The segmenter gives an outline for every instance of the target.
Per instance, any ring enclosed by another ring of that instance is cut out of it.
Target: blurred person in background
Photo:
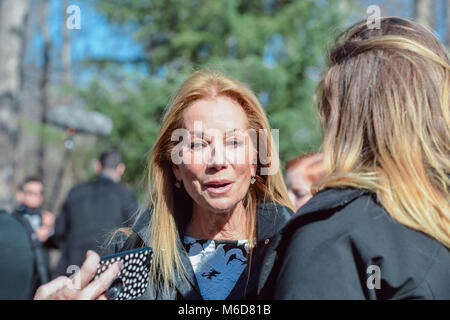
[[[36,177],[27,177],[20,185],[16,193],[16,204],[14,209],[13,216],[22,224],[26,231],[32,248],[35,261],[35,270],[32,282],[32,286],[35,290],[39,285],[48,281],[50,276],[49,269],[49,261],[48,254],[44,246],[48,239],[54,232],[55,216],[50,212],[43,209],[42,207],[44,199],[43,195],[44,191],[44,186],[42,180]]]
[[[325,170],[323,164],[323,153],[304,153],[288,161],[285,168],[285,181],[289,197],[294,206],[295,210],[297,210],[303,205],[312,197],[311,190],[313,183],[317,181],[325,175]]]
[[[338,37],[329,57],[330,64],[319,86],[319,110],[324,132],[323,151],[327,176],[318,183],[313,191],[314,196],[294,215],[282,232],[282,240],[278,248],[278,263],[274,270],[272,299],[450,299],[450,105],[450,61],[447,51],[430,30],[410,20],[396,17],[382,17],[379,28],[369,28],[365,20],[355,24]]]
[[[61,251],[61,257],[58,265],[57,272],[60,276],[66,274],[67,267],[71,265],[81,266],[85,258],[86,252],[90,249],[98,252],[102,250],[102,246],[110,232],[120,227],[129,226],[133,215],[138,210],[138,205],[134,191],[119,182],[126,168],[121,155],[117,150],[106,150],[100,154],[96,167],[97,176],[95,180],[81,184],[72,188],[69,192],[56,221],[55,234],[52,240],[56,243]]]
[[[22,183],[16,193],[16,202],[15,211],[16,215],[23,217],[27,220],[38,239],[41,243],[45,243],[54,232],[55,216],[51,212],[42,209],[43,202],[44,198],[43,199],[44,186],[42,180],[36,177],[27,177]]]
[[[11,215],[5,211],[0,209],[0,300],[22,300],[31,299],[35,292],[33,277],[35,276],[35,257],[28,233],[24,226]]]

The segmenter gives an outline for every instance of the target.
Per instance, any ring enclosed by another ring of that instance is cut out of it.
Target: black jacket
[[[50,280],[49,265],[49,257],[45,247],[45,243],[42,243],[38,238],[36,232],[30,222],[26,217],[26,215],[40,215],[40,209],[32,209],[28,208],[22,204],[18,204],[12,214],[13,217],[22,224],[23,228],[26,230],[31,247],[33,251],[35,269],[33,278],[32,291],[36,291],[39,286],[46,283]]]
[[[63,205],[62,210],[57,218],[55,228],[55,233],[52,240],[56,243],[61,250],[61,257],[57,273],[61,275],[66,275],[66,270],[69,265],[75,265],[80,266],[84,262],[87,250],[92,250],[100,252],[108,237],[111,232],[118,228],[131,225],[133,214],[137,211],[138,206],[134,192],[129,188],[105,176],[100,175],[93,181],[81,184],[71,189]]]
[[[275,255],[274,247],[272,241],[294,212],[283,206],[271,203],[267,203],[258,205],[257,214],[257,239],[256,246],[253,253],[251,267],[250,276],[247,280],[248,272],[246,268],[227,298],[227,300],[246,299],[257,299],[272,268]],[[167,295],[153,288],[148,288],[147,292],[138,299],[179,300],[202,300],[200,290],[188,255],[181,241],[184,237],[183,231],[184,225],[179,229],[178,240],[178,247],[182,262],[186,271],[187,279],[183,278],[176,283],[176,289],[172,289]],[[133,227],[134,234],[127,239],[123,238],[117,241],[111,251],[116,252],[124,251],[144,246],[149,246],[150,211],[146,211],[139,218]],[[186,224],[189,219],[185,219]]]
[[[9,299],[17,300],[30,299],[34,296],[33,288],[34,278],[33,280],[35,264],[33,250],[27,232],[22,224],[9,214],[4,211],[0,210],[0,300]]]
[[[450,299],[450,251],[434,239],[420,232],[411,229],[395,221],[377,202],[374,195],[367,190],[347,189],[327,189],[318,193],[294,215],[282,233],[282,238],[278,248],[278,261],[271,277],[271,297],[275,299]]]

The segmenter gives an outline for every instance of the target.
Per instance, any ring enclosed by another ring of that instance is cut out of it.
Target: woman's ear
[[[254,177],[257,175],[257,164],[252,164],[250,168],[251,176]]]
[[[258,165],[257,155],[256,154],[252,160],[250,167],[250,170],[251,174],[253,177],[257,175]]]
[[[182,179],[181,173],[178,165],[172,164],[172,170],[174,174],[177,181],[181,181]]]
[[[100,162],[98,161],[96,161],[94,165],[94,169],[97,175],[101,173],[103,169],[103,168]]]

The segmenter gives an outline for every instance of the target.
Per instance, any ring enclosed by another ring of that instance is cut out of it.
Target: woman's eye
[[[303,197],[307,196],[307,193],[305,192],[303,192],[299,190],[295,190],[294,192],[296,196],[298,199],[302,199]]]
[[[231,146],[236,148],[242,145],[242,141],[235,139],[231,140],[230,139],[227,143],[227,145]]]
[[[192,150],[200,149],[204,147],[205,145],[205,143],[201,142],[192,142],[190,146]]]

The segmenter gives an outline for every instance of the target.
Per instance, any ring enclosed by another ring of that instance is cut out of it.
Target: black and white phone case
[[[106,296],[111,300],[127,300],[136,298],[143,294],[147,288],[149,281],[149,273],[152,256],[152,250],[149,246],[131,250],[107,256],[101,258],[94,280],[98,278],[110,265],[118,261],[121,261],[123,265],[121,270],[116,278],[111,283],[106,291]]]

